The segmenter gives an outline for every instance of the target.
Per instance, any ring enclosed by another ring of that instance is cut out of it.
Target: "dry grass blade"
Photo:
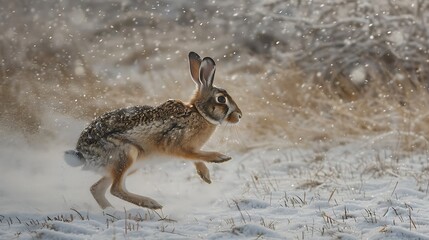
[[[76,210],[76,209],[73,208],[69,209],[77,213],[82,221],[83,219],[84,221],[84,218],[81,213]]]
[[[333,196],[337,189],[335,187],[334,189],[331,193],[328,200],[328,204],[330,202]]]

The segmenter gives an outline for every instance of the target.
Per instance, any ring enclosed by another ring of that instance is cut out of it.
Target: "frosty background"
[[[429,229],[428,97],[429,61],[429,2],[423,0],[405,1],[335,0],[329,1],[102,1],[11,1],[0,1],[0,177],[0,239],[129,239],[154,238],[171,239],[292,238],[303,239],[322,238],[371,239],[390,238],[428,239]],[[165,207],[161,214],[141,209],[119,200],[111,199],[117,209],[106,212],[99,210],[88,189],[98,176],[69,167],[63,162],[63,151],[74,147],[80,132],[90,120],[108,110],[131,105],[157,105],[171,98],[187,101],[194,87],[188,72],[187,54],[190,50],[214,58],[217,63],[216,84],[228,90],[244,113],[241,125],[221,127],[207,146],[233,156],[233,161],[210,167],[214,184],[206,185],[199,180],[190,163],[179,160],[148,164],[128,181],[129,190],[158,199]]]

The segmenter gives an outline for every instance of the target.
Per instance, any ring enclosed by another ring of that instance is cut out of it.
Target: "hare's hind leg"
[[[197,172],[201,178],[201,179],[210,184],[211,182],[210,178],[210,174],[209,170],[203,162],[196,162],[194,163],[196,168]]]
[[[137,159],[139,151],[136,147],[132,145],[128,145],[128,147],[124,148],[123,154],[119,154],[120,159],[113,170],[112,174],[113,178],[113,182],[112,186],[110,190],[112,195],[139,206],[152,209],[159,209],[163,207],[154,200],[150,198],[131,193],[126,190],[125,183],[125,177],[130,174],[129,169]]]
[[[112,207],[112,206],[105,196],[106,191],[108,188],[112,183],[112,178],[108,177],[104,176],[106,177],[102,177],[101,179],[91,186],[90,190],[93,196],[101,208],[104,209],[108,207]]]

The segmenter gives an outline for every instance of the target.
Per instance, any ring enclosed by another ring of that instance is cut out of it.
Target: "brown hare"
[[[91,122],[81,134],[77,143],[76,150],[65,151],[65,161],[72,166],[83,165],[83,169],[89,169],[102,174],[102,178],[90,187],[91,193],[102,209],[112,206],[105,196],[106,190],[111,186],[110,191],[112,195],[139,206],[152,209],[161,209],[161,205],[153,199],[128,192],[125,186],[125,178],[140,168],[138,163],[153,155],[166,155],[178,157],[195,161],[195,166],[200,177],[207,183],[211,183],[209,171],[204,162],[220,163],[231,159],[230,157],[217,152],[211,152],[199,150],[213,133],[217,126],[225,122],[234,124],[239,122],[242,112],[228,93],[223,89],[213,86],[214,77],[216,68],[214,60],[209,57],[202,59],[195,52],[189,52],[189,59],[191,76],[196,85],[196,89],[188,104],[177,100],[170,100],[156,107],[146,106],[136,106],[118,109],[104,114]]]

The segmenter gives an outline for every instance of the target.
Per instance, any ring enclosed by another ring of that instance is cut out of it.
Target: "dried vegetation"
[[[209,54],[219,61],[218,77],[246,112],[238,137],[245,147],[253,147],[262,144],[340,144],[356,137],[366,137],[376,143],[390,141],[405,150],[426,150],[429,131],[428,90],[429,67],[428,58],[429,41],[428,24],[429,4],[423,0],[415,0],[411,5],[392,0],[376,4],[371,1],[346,1],[316,1],[312,4],[301,1],[256,1],[244,6],[238,1],[224,2],[221,7],[210,4],[198,6],[161,4],[178,14],[164,15],[161,10],[150,8],[154,3],[123,3],[119,1],[106,4],[85,2],[75,7],[72,2],[44,3],[35,8],[23,7],[21,2],[11,2],[2,7],[2,36],[0,40],[0,69],[2,125],[31,134],[37,133],[43,126],[43,117],[47,110],[87,120],[109,109],[136,104],[156,104],[168,98],[186,98],[190,93],[185,56],[189,50],[201,51],[204,56]],[[14,22],[24,22],[19,28]],[[98,9],[101,15],[91,14]],[[120,16],[116,19],[108,18],[112,15]]]

